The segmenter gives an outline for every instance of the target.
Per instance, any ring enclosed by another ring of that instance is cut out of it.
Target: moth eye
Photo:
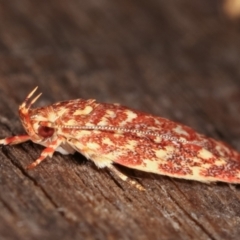
[[[40,126],[38,129],[38,134],[43,137],[45,138],[50,137],[54,134],[54,128],[52,128],[45,126]]]

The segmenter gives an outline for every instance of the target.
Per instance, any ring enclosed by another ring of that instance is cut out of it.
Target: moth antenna
[[[41,94],[40,94],[31,101],[30,103],[28,102],[30,98],[31,98],[38,88],[39,87],[35,87],[27,96],[23,102],[19,107],[19,111],[23,114],[26,114],[33,103],[37,101],[36,100],[40,97]]]
[[[29,109],[37,100],[42,94],[41,92],[39,95],[38,95],[29,103],[28,108]]]
[[[19,107],[19,114],[22,119],[23,117],[28,115],[28,112],[33,103],[35,103],[37,100],[41,95],[41,93],[37,96],[29,103],[29,100],[37,90],[38,88],[39,87],[35,87],[27,96],[23,102]]]
[[[38,86],[36,86],[27,96],[25,101],[32,97],[32,96],[36,91],[38,88]]]

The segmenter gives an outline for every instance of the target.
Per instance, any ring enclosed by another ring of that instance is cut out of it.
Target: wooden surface
[[[24,133],[17,114],[18,106],[29,91],[38,86],[43,95],[37,105],[44,105],[62,100],[80,98],[94,98],[102,102],[115,102],[181,122],[209,136],[225,141],[240,151],[240,20],[231,18],[224,10],[222,1],[162,0],[89,0],[56,1],[0,0],[0,138],[17,134]],[[240,229],[240,195],[239,186],[232,187],[223,183],[208,185],[196,182],[181,180],[125,169],[128,175],[134,177],[146,188],[146,192],[140,192],[127,183],[114,178],[107,169],[100,170],[78,153],[70,157],[56,154],[32,171],[27,171],[23,168],[37,158],[43,148],[30,142],[16,146],[0,147],[0,239],[7,239],[132,239],[185,239],[239,239]]]

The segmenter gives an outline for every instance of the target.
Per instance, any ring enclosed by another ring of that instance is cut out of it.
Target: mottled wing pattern
[[[70,134],[77,137],[69,139],[69,143],[88,158],[94,161],[97,166],[101,167],[108,166],[113,163],[117,163],[135,169],[180,178],[202,181],[224,181],[236,183],[240,183],[240,165],[239,154],[223,143],[211,139],[197,133],[189,127],[158,117],[126,108],[116,104],[100,104],[91,100],[84,109],[73,111],[71,114],[67,113],[62,116],[62,121],[73,127]],[[89,130],[80,130],[76,127],[80,125],[91,127],[93,128]],[[69,130],[68,128],[62,128],[63,135],[67,135]],[[64,118],[71,115],[69,122]],[[105,126],[105,130],[96,128]],[[78,104],[75,102],[76,108]],[[73,107],[68,109],[74,109]]]

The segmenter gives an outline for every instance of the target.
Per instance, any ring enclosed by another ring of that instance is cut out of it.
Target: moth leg
[[[43,150],[39,158],[32,163],[25,168],[27,169],[32,169],[34,168],[49,156],[50,157],[52,157],[53,154],[56,150],[61,144],[63,142],[62,138],[59,138],[55,140],[56,141],[51,142],[51,144]]]
[[[18,135],[20,136],[15,136],[4,138],[6,139],[1,139],[0,142],[0,144],[7,145],[12,145],[22,143],[27,141],[31,139],[30,138],[28,135]]]
[[[113,166],[108,166],[109,169],[117,176],[122,180],[125,181],[127,181],[139,190],[144,191],[145,191],[145,188],[134,180],[128,178],[128,176],[127,176],[118,170]]]

